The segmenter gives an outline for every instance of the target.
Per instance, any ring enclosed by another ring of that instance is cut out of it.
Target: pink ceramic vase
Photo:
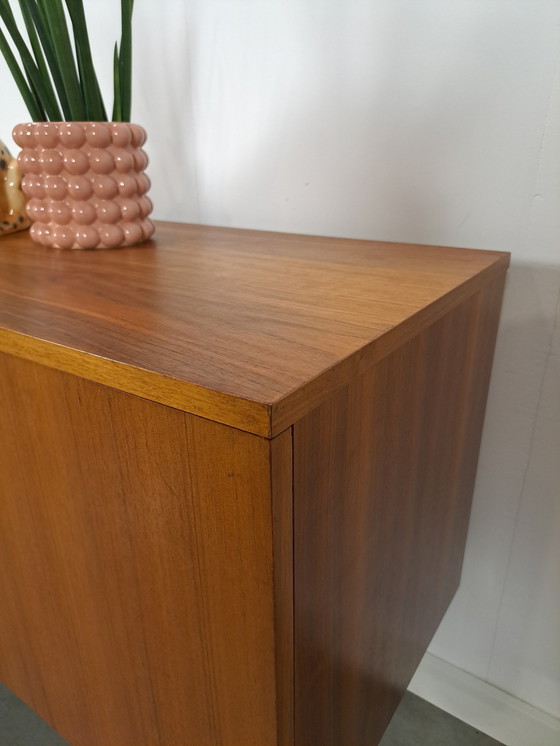
[[[14,128],[13,138],[22,149],[18,157],[18,163],[23,176],[21,189],[28,198],[27,213],[32,222],[30,234],[34,241],[47,246],[68,249],[102,249],[133,245],[149,239],[155,230],[149,216],[153,205],[146,195],[151,182],[144,173],[148,160],[142,148],[146,138],[145,130],[138,125],[118,122],[48,122],[19,124]]]

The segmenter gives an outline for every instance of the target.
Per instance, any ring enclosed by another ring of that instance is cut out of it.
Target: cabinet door
[[[267,746],[276,743],[276,716],[270,441],[29,362],[0,354],[0,599],[0,678],[75,746],[203,746],[210,744]]]

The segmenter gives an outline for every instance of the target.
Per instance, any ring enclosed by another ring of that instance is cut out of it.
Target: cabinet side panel
[[[0,354],[0,503],[0,678],[75,746],[182,746],[276,744],[274,611],[270,445],[266,440],[22,360]]]
[[[458,586],[503,286],[502,277],[402,346],[294,426],[295,658],[296,742],[299,746],[370,746],[378,742]]]

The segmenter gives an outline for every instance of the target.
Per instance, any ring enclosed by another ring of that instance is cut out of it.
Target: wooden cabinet
[[[0,678],[75,746],[370,746],[378,742],[458,585],[508,254],[159,223],[156,241],[136,248],[102,252],[53,252],[33,245],[23,233],[0,241]]]

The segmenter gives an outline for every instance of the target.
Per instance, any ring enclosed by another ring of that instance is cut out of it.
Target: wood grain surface
[[[0,665],[0,678],[74,746],[271,746],[277,743],[275,623],[285,630],[292,624],[279,618],[282,613],[291,614],[290,580],[275,602],[273,573],[289,572],[291,545],[291,432],[277,443],[174,410],[31,362],[0,354]],[[273,569],[273,491],[279,520],[288,522],[286,558]],[[271,487],[271,449],[279,486]],[[279,633],[289,645],[289,632]]]
[[[199,226],[159,223],[155,240],[140,247],[101,252],[47,250],[33,244],[24,232],[0,240],[0,350],[269,438],[280,433],[340,388],[475,292],[492,276],[504,273],[509,257],[504,253],[338,239]]]
[[[372,746],[378,742],[458,586],[503,285],[500,277],[350,383],[294,426],[295,666],[295,742],[300,746]]]
[[[104,252],[57,252],[33,245],[23,233],[0,241],[0,607],[0,677],[75,746],[370,746],[377,743],[453,594],[459,579],[508,254],[159,223],[156,240],[142,247]]]

